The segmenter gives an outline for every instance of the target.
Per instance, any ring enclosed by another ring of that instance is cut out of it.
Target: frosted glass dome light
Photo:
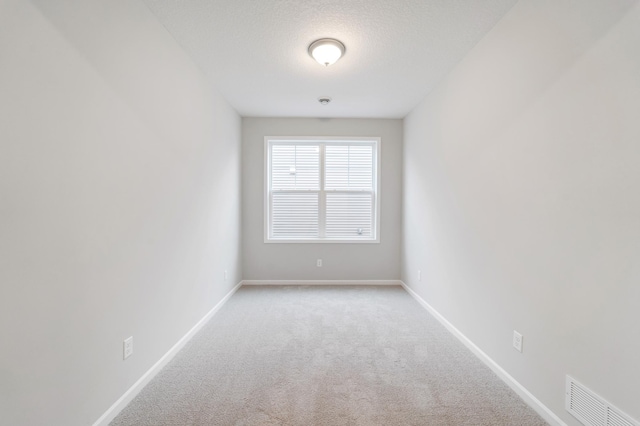
[[[320,39],[312,42],[308,49],[309,54],[319,63],[322,65],[329,66],[336,62],[346,51],[344,44],[337,40],[333,39]]]

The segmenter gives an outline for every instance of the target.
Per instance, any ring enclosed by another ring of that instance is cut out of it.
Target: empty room
[[[379,425],[640,426],[640,0],[0,0],[0,426]]]

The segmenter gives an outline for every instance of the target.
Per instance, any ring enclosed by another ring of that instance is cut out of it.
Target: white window
[[[265,242],[379,242],[378,214],[379,198],[379,174],[378,170],[380,138],[313,138],[265,137]]]

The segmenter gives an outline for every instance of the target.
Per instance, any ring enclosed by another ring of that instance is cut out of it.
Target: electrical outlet
[[[133,338],[132,336],[124,340],[123,345],[123,359],[126,359],[133,354]]]
[[[523,346],[523,335],[518,332],[514,330],[513,333],[513,347],[517,350],[522,353],[523,351],[522,344]]]
[[[421,281],[421,270],[418,270],[418,281]]]
[[[317,267],[322,267],[322,259],[317,259]]]
[[[226,270],[224,270],[224,280],[227,280],[228,278],[228,271]]]

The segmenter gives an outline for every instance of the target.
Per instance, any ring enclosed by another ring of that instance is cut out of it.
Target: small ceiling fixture
[[[322,65],[329,66],[336,62],[344,54],[346,49],[343,43],[335,39],[325,38],[317,40],[310,44],[308,51],[311,57],[313,57],[316,61]]]
[[[331,102],[331,98],[329,97],[322,97],[318,98],[318,100],[322,105],[326,105]]]

